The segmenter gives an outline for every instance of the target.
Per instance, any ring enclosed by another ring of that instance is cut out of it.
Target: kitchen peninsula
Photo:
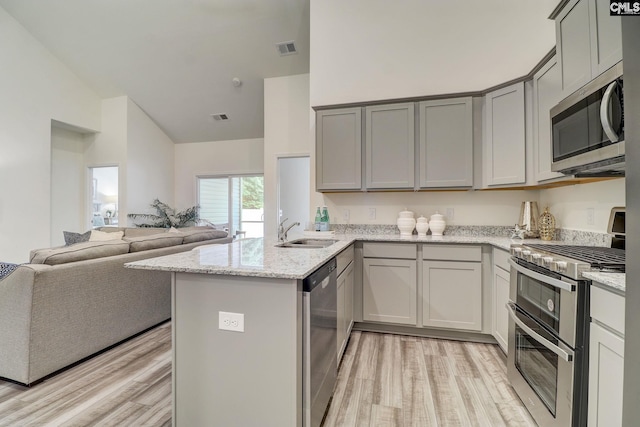
[[[483,236],[402,237],[397,234],[335,234],[337,242],[325,248],[311,249],[278,248],[274,239],[245,239],[224,245],[213,245],[188,252],[129,263],[127,268],[172,271],[173,373],[174,425],[235,425],[302,426],[302,412],[302,280],[352,244],[356,243],[356,269],[362,271],[363,246],[377,249],[385,246],[413,250],[414,288],[421,298],[424,285],[419,286],[422,268],[416,273],[415,266],[423,264],[423,252],[450,254],[459,249],[478,253],[477,265],[481,267],[480,298],[483,309],[480,315],[480,328],[462,326],[491,340],[491,322],[492,290],[491,255],[494,248],[504,251],[515,241],[505,237]],[[242,313],[244,333],[219,329],[219,312]],[[422,303],[418,303],[414,292],[412,303],[419,313],[412,326],[428,326],[437,313],[422,314]],[[355,284],[354,305],[362,319],[363,286]],[[454,262],[456,268],[465,263]]]

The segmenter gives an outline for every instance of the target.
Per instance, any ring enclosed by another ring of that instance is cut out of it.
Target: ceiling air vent
[[[230,119],[226,113],[217,113],[215,114],[211,114],[211,116],[214,120],[219,121],[225,121]]]
[[[295,46],[294,41],[289,41],[285,42],[277,43],[276,45],[281,56],[291,55],[297,53],[297,50]]]

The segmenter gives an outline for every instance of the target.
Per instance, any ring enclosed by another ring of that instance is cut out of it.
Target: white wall
[[[291,229],[292,232],[304,230],[308,221],[311,216],[309,204],[310,196],[310,161],[309,157],[285,157],[278,160],[278,195],[279,215],[278,222],[288,219],[286,226],[296,222],[301,224]]]
[[[55,246],[64,245],[63,231],[84,232],[84,220],[85,208],[84,203],[85,185],[84,151],[86,147],[83,135],[68,129],[52,126],[51,131],[51,234],[50,245]]]
[[[27,262],[30,249],[49,246],[50,241],[51,189],[51,119],[83,128],[97,130],[101,127],[100,98],[38,42],[12,17],[0,7],[0,56],[2,63],[0,70],[0,150],[0,182],[3,186],[0,201],[0,260],[7,262]]]
[[[309,184],[311,193],[315,194],[315,174],[313,150],[315,146],[314,123],[314,111],[310,108],[309,95],[309,84],[310,78],[309,74],[264,79],[264,109],[265,113],[264,134],[264,178],[265,200],[265,235],[274,235],[277,231],[277,158],[281,156],[302,155],[311,155],[311,178]]]
[[[527,74],[555,44],[555,23],[547,18],[559,0],[527,0],[515,2],[500,0],[469,1],[465,0],[434,1],[412,0],[393,2],[386,0],[312,0],[311,5],[310,69],[311,81],[310,101],[312,106],[385,99],[482,90]],[[455,16],[455,21],[443,19],[444,15]]]
[[[607,229],[608,221],[611,208],[617,206],[625,206],[625,179],[620,179],[548,189],[540,191],[540,198],[539,207],[542,213],[545,206],[549,206],[551,212],[555,218],[557,227],[570,229],[605,233]],[[588,224],[588,210],[593,208],[594,216],[593,224]]]
[[[196,186],[196,176],[213,175],[263,173],[263,161],[264,139],[255,139],[175,144],[174,149],[175,161],[174,165],[175,175],[174,197],[176,209],[181,210],[195,205],[197,201]]]
[[[126,213],[140,213],[149,211],[149,204],[157,198],[171,206],[174,206],[174,142],[132,101],[127,98],[127,149],[126,180]],[[127,223],[132,226],[132,221],[128,218]],[[124,222],[125,217],[121,215],[120,220]]]

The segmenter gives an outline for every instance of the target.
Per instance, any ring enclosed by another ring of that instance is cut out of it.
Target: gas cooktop
[[[537,265],[544,268],[572,278],[576,280],[581,279],[582,273],[587,271],[625,272],[625,250],[604,247],[547,244],[511,244],[511,254],[515,257]]]

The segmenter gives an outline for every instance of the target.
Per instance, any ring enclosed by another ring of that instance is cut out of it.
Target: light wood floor
[[[324,423],[324,427],[345,426],[536,426],[507,382],[504,357],[496,346],[372,333],[354,332],[342,362],[335,394]],[[0,381],[0,426],[171,426],[171,329],[168,323],[31,388]]]

